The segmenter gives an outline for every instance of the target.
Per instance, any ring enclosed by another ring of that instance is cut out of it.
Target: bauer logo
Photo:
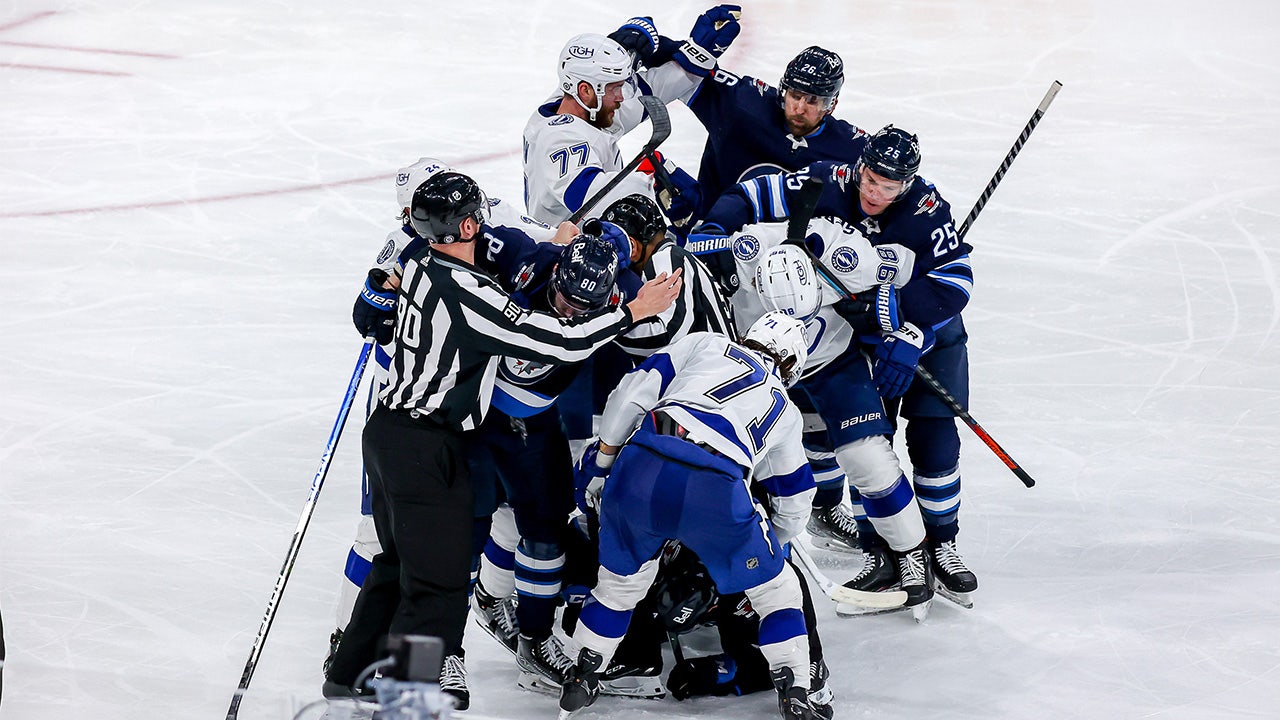
[[[568,48],[568,54],[573,57],[583,59],[588,59],[593,57],[595,52],[593,48],[587,46],[577,45],[573,45]]]
[[[752,260],[757,256],[760,250],[760,243],[758,239],[751,235],[743,235],[734,240],[733,250],[734,256],[745,262]]]
[[[378,255],[376,261],[376,265],[382,265],[389,261],[394,255],[396,246],[393,239],[389,239]]]
[[[877,412],[873,412],[845,419],[841,423],[841,429],[846,429],[852,426],[871,421],[881,419],[883,413]]]
[[[859,263],[859,259],[857,254],[851,246],[841,245],[833,249],[831,256],[831,260],[833,268],[838,271],[844,273],[851,273],[856,269]]]

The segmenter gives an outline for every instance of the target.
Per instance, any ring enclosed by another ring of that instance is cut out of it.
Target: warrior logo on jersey
[[[832,181],[837,184],[842,192],[845,192],[852,177],[852,172],[847,164],[833,166],[831,174]]]
[[[387,242],[379,253],[376,260],[376,264],[381,266],[390,260],[395,254],[395,243],[393,239],[388,239]]]
[[[915,215],[927,214],[931,214],[937,209],[939,202],[936,191],[932,191],[920,199]]]
[[[751,235],[741,235],[734,241],[733,252],[735,257],[745,262],[749,262],[757,256],[760,250],[761,245],[758,239]]]
[[[852,247],[845,245],[839,245],[832,250],[831,257],[832,266],[836,270],[843,273],[851,273],[856,269],[859,263],[859,258],[856,252]]]
[[[534,263],[525,263],[513,276],[513,292],[523,290],[534,277]]]

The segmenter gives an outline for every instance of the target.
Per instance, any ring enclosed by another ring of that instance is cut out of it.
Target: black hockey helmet
[[[854,181],[856,186],[861,183],[863,167],[889,180],[901,181],[902,187],[899,196],[907,192],[916,176],[921,162],[921,155],[917,136],[888,124],[869,139],[861,156],[854,167]]]
[[[411,208],[410,223],[415,232],[430,243],[448,244],[460,241],[460,224],[467,218],[472,218],[478,223],[484,223],[488,207],[488,200],[475,181],[463,174],[451,171],[439,173],[426,180],[414,191]]]
[[[837,97],[844,82],[843,61],[837,53],[815,46],[811,46],[800,52],[787,66],[779,84],[779,89],[784,92],[788,89],[820,97],[828,98],[828,106]]]
[[[666,236],[667,223],[659,207],[653,200],[642,194],[636,193],[622,198],[612,203],[601,215],[600,219],[617,225],[633,239],[645,247],[659,241]]]
[[[655,610],[664,627],[672,634],[681,634],[695,628],[715,606],[719,600],[715,585],[706,568],[693,552],[682,546],[677,546],[664,564],[655,583],[656,602]]]
[[[581,314],[598,310],[613,302],[616,297],[615,286],[619,270],[619,263],[617,251],[612,244],[596,235],[583,233],[579,235],[562,251],[560,260],[553,272],[549,286],[552,304],[559,311],[557,295],[568,305],[569,315]]]

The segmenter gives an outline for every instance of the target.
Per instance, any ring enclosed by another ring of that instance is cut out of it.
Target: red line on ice
[[[132,74],[123,72],[100,70],[73,68],[15,63],[0,63],[0,68],[22,69],[80,74],[87,74],[105,76],[112,76],[127,77]]]
[[[377,181],[389,180],[392,174],[389,170],[385,173],[343,180],[292,186],[287,187],[210,196],[200,198],[154,201],[53,210],[22,212],[8,212],[0,213],[0,218],[48,217],[85,213],[122,211],[159,208],[239,200],[318,190]],[[473,156],[460,159],[457,164],[463,166],[482,163],[514,154],[519,151],[511,150]]]
[[[170,54],[101,48],[96,48],[28,42],[8,41],[0,40],[0,45],[41,49],[63,50],[77,52],[107,54],[162,59],[180,59],[180,56]]]
[[[0,26],[0,32],[4,32],[40,19],[54,15],[59,12],[51,10],[36,13],[26,17]]]

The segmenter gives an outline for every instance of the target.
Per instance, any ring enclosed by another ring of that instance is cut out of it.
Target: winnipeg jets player
[[[558,56],[559,89],[550,99],[536,109],[524,129],[525,202],[531,216],[549,224],[565,220],[626,166],[616,145],[619,138],[638,126],[645,118],[644,107],[632,97],[638,93],[653,95],[665,103],[687,99],[739,32],[736,6],[718,6],[699,16],[689,39],[665,55],[667,61],[647,67],[640,76],[634,71],[638,58],[612,38],[621,37],[652,61],[660,45],[657,32],[647,18],[633,18],[611,37],[595,34],[577,35],[568,41]],[[652,181],[644,174],[633,174],[616,187],[600,204],[637,192],[653,197]]]
[[[698,554],[721,592],[745,591],[761,620],[761,651],[768,660],[784,718],[810,718],[808,647],[797,576],[785,568],[784,545],[799,533],[807,516],[813,481],[799,439],[801,418],[784,391],[804,369],[807,343],[802,322],[776,312],[761,317],[739,345],[720,334],[694,333],[652,356],[624,378],[607,402],[599,440],[581,461],[579,482],[592,495],[599,493],[601,567],[598,582],[581,613],[573,638],[583,647],[561,691],[560,708],[569,714],[593,703],[599,692],[600,674],[615,651],[634,608],[653,584],[658,567],[657,554],[668,539],[677,539]],[[768,513],[755,502],[747,486],[753,477],[769,491],[771,508]]]
[[[724,227],[786,217],[787,185],[809,174],[827,179],[815,212],[839,216],[877,248],[900,244],[915,253],[908,283],[901,289],[901,316],[921,330],[918,337],[887,335],[874,348],[873,376],[878,392],[886,399],[902,398],[901,414],[907,420],[905,433],[915,487],[928,534],[928,560],[943,593],[966,605],[977,586],[977,577],[966,565],[956,549],[960,500],[959,439],[952,412],[921,383],[911,382],[918,363],[931,372],[964,406],[968,400],[967,335],[960,313],[969,300],[973,279],[969,258],[970,246],[958,238],[948,204],[933,185],[917,175],[921,159],[917,136],[889,125],[871,138],[856,164],[818,163],[794,174],[765,176],[739,184],[719,200],[709,216]],[[856,589],[873,590],[892,582],[892,560],[871,524],[859,522],[861,541],[865,554],[863,570],[851,582]]]

